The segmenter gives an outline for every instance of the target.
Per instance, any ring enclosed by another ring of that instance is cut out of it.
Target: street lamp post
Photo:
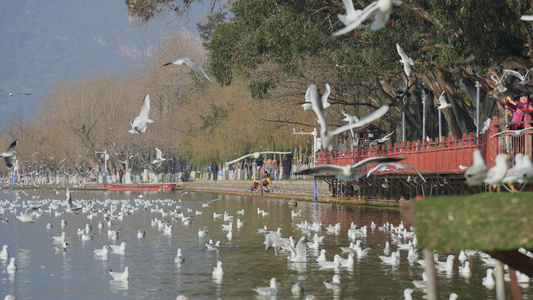
[[[480,125],[480,91],[481,83],[478,81],[476,81],[475,84],[476,90],[477,88],[476,101],[476,132],[475,137],[477,138],[479,134],[480,128],[479,129]]]
[[[107,154],[107,150],[102,151],[104,152],[100,151],[95,151],[95,153],[100,154],[98,153],[103,153],[104,155],[105,168],[104,173],[104,183],[108,184],[107,183],[107,162],[109,158],[109,155]],[[98,179],[98,163],[97,165],[97,181]]]
[[[426,91],[427,87],[425,83],[423,81],[422,84],[422,99],[423,109],[422,128],[422,141],[424,141],[426,137],[425,127],[426,119],[426,97],[427,99]]]
[[[293,128],[293,135],[299,134],[302,135],[306,134],[313,135],[313,168],[315,165],[316,160],[317,142],[317,132],[315,127],[312,132],[304,132],[304,128],[303,130],[302,128],[300,132],[296,132],[296,130],[297,129]]]

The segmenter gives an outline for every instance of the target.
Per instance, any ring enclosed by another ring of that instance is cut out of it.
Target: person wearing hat
[[[507,106],[513,110],[513,114],[511,122],[523,122],[526,109],[531,111],[530,104],[529,94],[524,92],[520,92],[520,97],[518,102],[513,101],[510,97],[505,97],[504,102]],[[511,125],[511,130],[521,129],[525,128],[523,123],[521,124],[515,124]]]

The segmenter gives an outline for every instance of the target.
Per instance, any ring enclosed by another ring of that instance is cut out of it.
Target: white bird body
[[[161,163],[162,162],[166,160],[166,159],[162,157],[162,151],[160,149],[156,148],[155,147],[156,153],[156,158],[153,162],[153,164]]]
[[[533,164],[529,155],[525,155],[522,159],[522,167],[519,173],[518,174],[518,181],[524,183],[531,183],[533,180]]]
[[[483,184],[483,180],[485,179],[488,170],[480,150],[476,149],[473,153],[473,165],[466,170],[464,174],[466,181],[468,185],[475,186]]]
[[[411,300],[413,299],[411,294],[416,290],[414,289],[413,289],[408,288],[404,289],[404,300]]]
[[[505,70],[500,79],[499,79],[492,74],[490,74],[490,78],[493,80],[496,85],[498,89],[499,93],[503,93],[508,90],[507,89],[504,85],[503,87],[502,81],[505,77],[507,74],[507,73]]]
[[[112,248],[113,253],[121,254],[125,254],[126,250],[126,243],[122,241],[120,245],[110,245],[111,250]]]
[[[523,15],[519,18],[523,21],[533,22],[533,15]]]
[[[171,65],[172,64],[177,65],[181,65],[185,64],[191,68],[203,77],[207,79],[208,81],[212,82],[211,80],[203,69],[196,63],[189,58],[180,58],[178,59],[173,61],[165,64],[163,66]]]
[[[109,252],[109,246],[107,245],[105,245],[101,248],[103,249],[94,249],[93,251],[95,255],[102,256],[106,256]]]
[[[524,85],[528,84],[529,82],[529,80],[527,79],[530,72],[531,70],[532,72],[533,68],[532,68],[527,71],[526,71],[525,75],[522,75],[518,72],[514,70],[506,69],[502,70],[507,74],[512,75],[520,79],[520,80],[519,84]]]
[[[414,61],[409,57],[407,55],[404,51],[399,44],[396,44],[398,54],[401,56],[401,60],[399,62],[403,64],[405,73],[409,78],[411,71],[411,66],[414,65]]]
[[[325,256],[326,250],[321,248],[320,253],[316,260],[318,262],[325,262],[326,260],[326,254]]]
[[[16,258],[15,257],[11,257],[10,259],[10,263],[8,264],[7,269],[9,271],[14,271],[18,268],[17,267],[15,263]]]
[[[508,169],[507,162],[507,154],[498,154],[495,159],[496,163],[495,166],[489,169],[485,178],[483,181],[487,184],[496,187],[502,184],[502,180],[504,179]]]
[[[298,263],[306,262],[307,260],[307,251],[306,240],[305,236],[302,236],[298,242],[295,248],[289,245],[288,246],[291,252],[291,255],[287,257],[287,258],[289,262]]]
[[[448,108],[452,106],[451,104],[446,102],[446,99],[444,95],[445,95],[445,91],[443,91],[439,97],[439,104],[438,109],[440,110],[444,110],[442,109]]]
[[[214,268],[212,272],[213,277],[219,277],[223,276],[224,272],[223,273],[222,262],[220,261],[218,261],[216,266]]]
[[[185,259],[184,258],[182,254],[181,248],[178,248],[177,250],[177,254],[175,258],[175,263],[183,263]]]
[[[71,193],[69,190],[68,186],[67,188],[66,193],[66,204],[67,208],[65,210],[66,212],[71,213],[76,213],[76,211],[82,209],[82,207],[74,207],[72,200]]]
[[[340,276],[336,274],[332,276],[332,281],[323,281],[324,284],[327,289],[341,289],[342,285],[340,281]]]
[[[271,278],[270,285],[269,287],[257,287],[253,289],[256,292],[260,295],[265,296],[273,296],[277,295],[277,282],[275,277]]]
[[[141,135],[141,133],[145,133],[147,130],[147,124],[149,123],[153,123],[154,121],[148,118],[148,116],[150,109],[150,98],[148,94],[144,98],[143,102],[139,116],[136,117],[131,123],[132,128],[133,129],[129,130],[129,133]]]
[[[505,176],[502,181],[502,183],[508,183],[506,184],[518,182],[518,175],[523,167],[523,159],[524,155],[522,153],[518,153],[516,154],[515,155],[515,166],[511,168],[508,169]]]
[[[125,267],[124,272],[117,272],[110,270],[109,273],[113,278],[113,280],[122,281],[128,281],[129,276],[129,272],[128,267]]]
[[[367,173],[367,177],[368,177],[375,172],[380,171],[382,171],[381,167],[382,168],[386,166],[394,166],[397,168],[395,169],[409,168],[415,171],[418,176],[425,182],[426,182],[425,178],[422,175],[417,169],[410,165],[403,164],[391,162],[384,162],[386,163],[381,163],[375,167],[371,168]]]
[[[493,269],[489,268],[488,268],[486,272],[486,278],[485,276],[482,280],[482,284],[488,288],[491,288],[495,286],[495,281],[493,275]]]
[[[0,252],[0,259],[5,260],[7,260],[9,256],[9,254],[7,250],[8,246],[9,245],[3,245],[2,250]]]

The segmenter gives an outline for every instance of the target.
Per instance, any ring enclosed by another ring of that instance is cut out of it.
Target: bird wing
[[[381,156],[378,156],[374,157],[370,157],[360,161],[353,165],[352,166],[353,169],[359,169],[364,167],[370,164],[377,163],[393,162],[398,161],[405,159],[404,157],[391,157]]]
[[[377,140],[380,142],[383,142],[389,139],[390,135],[391,137],[393,133],[394,135],[395,130],[385,136]]]
[[[327,100],[330,94],[330,85],[328,84],[324,85],[326,86],[325,91],[321,98],[322,103],[323,107],[324,108],[329,106],[330,105]]]
[[[156,158],[160,160],[162,159],[162,151],[160,149],[156,148],[155,147],[156,153]]]
[[[343,168],[341,166],[335,165],[321,165],[315,167],[302,170],[296,172],[293,174],[302,175],[312,175],[322,173],[335,173],[337,174],[343,172]]]
[[[33,207],[27,208],[24,213],[24,216],[29,219],[31,219],[33,215],[33,212],[38,209],[40,208],[35,206]]]
[[[382,116],[388,111],[389,107],[388,105],[384,105],[378,109],[366,115],[359,120],[360,121],[352,124],[349,124],[339,127],[332,131],[332,135],[336,135],[343,132],[353,128],[361,127],[365,125],[374,121]]]
[[[212,82],[211,80],[202,68],[202,67],[197,64],[197,63],[193,61],[189,58],[182,58],[176,61],[177,62],[181,61],[180,65],[184,63],[186,64],[202,76],[211,82]]]
[[[356,20],[345,27],[337,31],[332,34],[334,36],[338,36],[346,33],[356,28],[360,25],[378,9],[377,2],[379,1],[375,1],[369,5],[364,9]]]
[[[490,137],[490,138],[500,135],[507,133],[513,132],[516,133],[516,130],[507,130],[500,132],[491,136]]]
[[[281,151],[263,151],[259,153],[262,154],[292,154],[292,152],[286,151],[285,152]]]
[[[253,156],[254,154],[253,152],[252,154],[248,154],[243,156],[231,161],[224,163],[227,165],[234,163],[247,157]]]
[[[529,22],[533,21],[533,15],[524,15],[519,18],[524,21],[529,21]]]
[[[308,87],[308,92],[309,96],[308,96],[312,105],[312,107],[316,114],[318,119],[318,121],[321,126],[322,130],[326,130],[328,129],[328,125],[326,120],[323,114],[323,107],[322,102],[319,98],[319,97],[316,85],[312,84]],[[306,96],[307,98],[307,93]]]
[[[346,15],[344,15],[338,14],[338,17],[341,22],[346,25],[347,25],[348,19],[353,17],[357,14],[353,4],[353,1],[351,0],[342,0],[343,3],[346,9]],[[359,10],[359,14],[361,11],[362,10]]]
[[[403,164],[397,163],[387,163],[390,165],[394,165],[398,167],[405,168],[409,168],[415,171],[420,178],[425,182],[426,182],[425,178],[422,175],[416,168],[410,165]]]
[[[14,151],[18,144],[18,140],[14,140],[6,150],[5,152],[7,153],[11,153],[14,152]]]
[[[406,62],[408,61],[408,57],[404,51],[399,44],[396,44],[397,51],[401,57],[402,58],[402,62]]]
[[[6,165],[6,167],[10,169],[13,165],[13,157],[3,157],[3,159]]]
[[[215,201],[221,200],[221,198],[217,198],[217,199],[210,200],[210,201],[205,204],[207,205]]]
[[[445,94],[445,91],[443,91],[439,97],[439,99],[438,99],[441,106],[446,106],[447,104],[444,94]]]
[[[139,116],[140,117],[145,120],[148,120],[148,114],[150,110],[150,98],[148,93],[144,98],[141,109]]]
[[[520,78],[518,79],[523,80],[524,78],[524,76],[523,76],[518,72],[514,70],[506,69],[504,69],[504,73],[505,71],[506,73],[514,76]]]

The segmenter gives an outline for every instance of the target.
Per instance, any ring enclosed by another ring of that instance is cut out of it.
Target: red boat
[[[174,183],[152,184],[129,184],[111,183],[103,184],[105,188],[109,191],[160,191],[169,192],[174,190],[178,185]]]

